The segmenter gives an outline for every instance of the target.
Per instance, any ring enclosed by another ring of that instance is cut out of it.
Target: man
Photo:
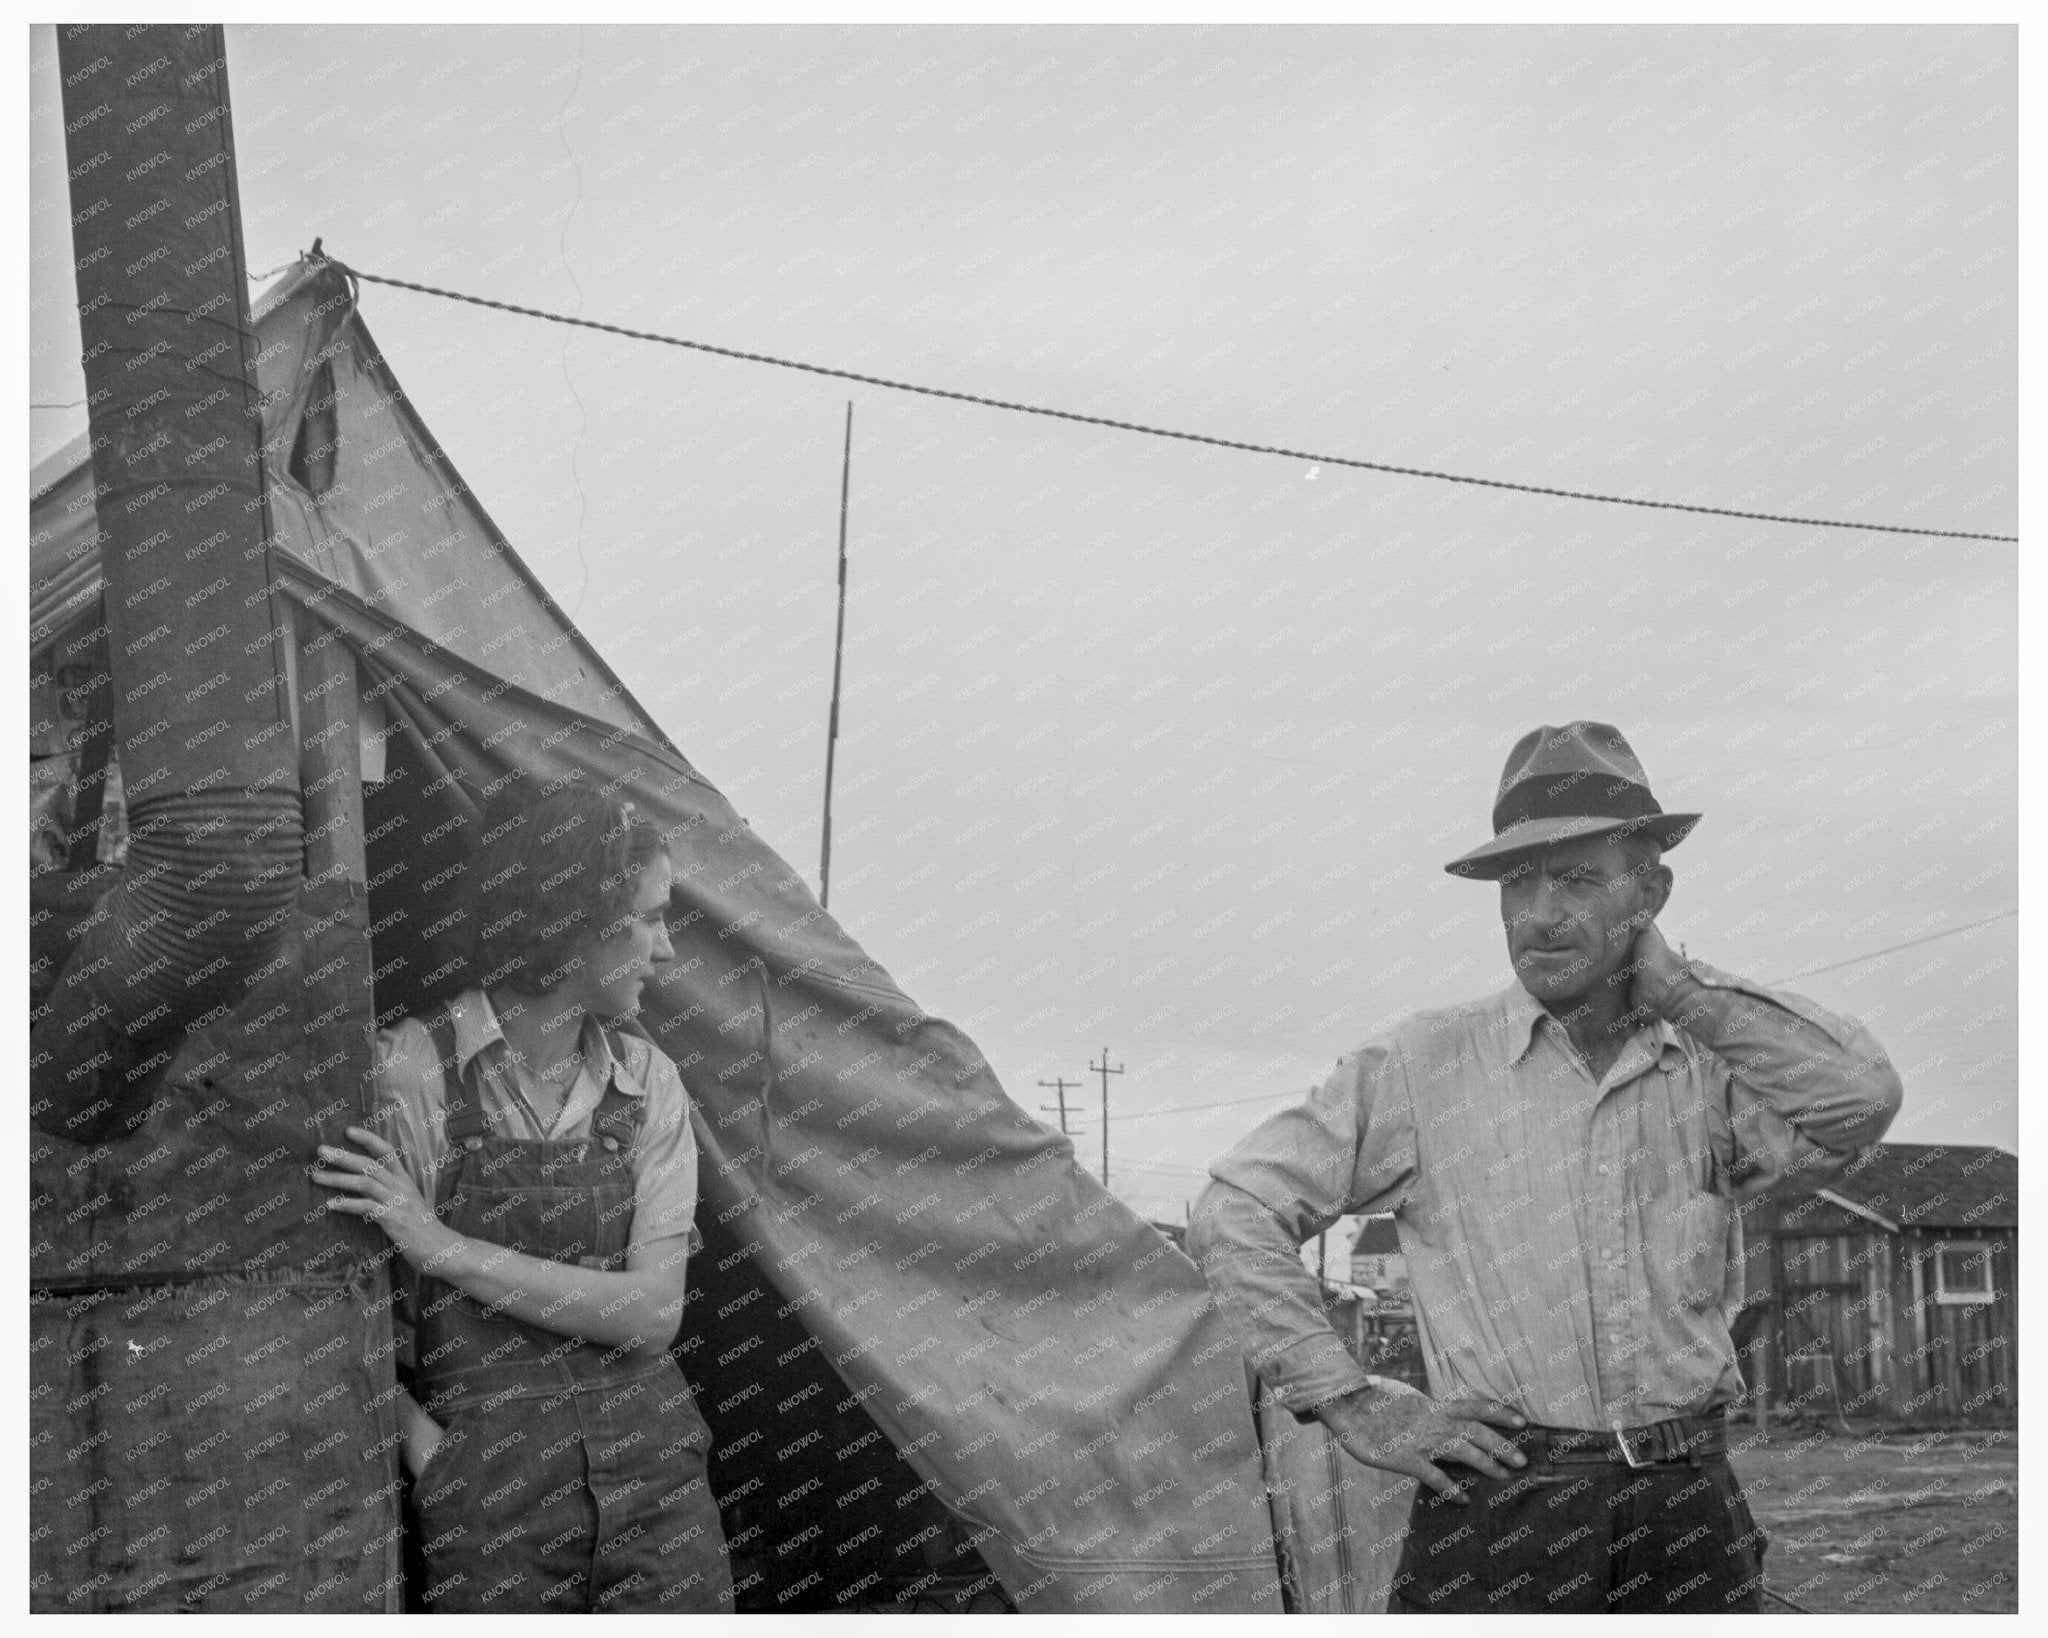
[[[1755,1611],[1761,1607],[1761,1539],[1725,1457],[1724,1406],[1743,1391],[1728,1324],[1742,1297],[1737,1202],[1776,1188],[1816,1189],[1883,1133],[1900,1104],[1900,1081],[1860,1025],[1675,954],[1655,925],[1674,880],[1660,853],[1682,842],[1700,815],[1663,813],[1623,735],[1607,724],[1578,722],[1525,735],[1510,754],[1493,814],[1494,839],[1445,866],[1453,875],[1497,881],[1515,984],[1484,1000],[1407,1018],[1345,1060],[1306,1104],[1269,1119],[1219,1161],[1193,1218],[1191,1242],[1224,1308],[1248,1337],[1259,1372],[1297,1416],[1319,1418],[1355,1459],[1420,1480],[1390,1606],[1397,1611]],[[1431,1393],[1366,1375],[1329,1327],[1297,1246],[1342,1214],[1392,1211],[1409,1272]]]

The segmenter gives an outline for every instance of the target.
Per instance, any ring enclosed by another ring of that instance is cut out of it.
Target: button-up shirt
[[[629,1233],[629,1253],[672,1237],[685,1237],[685,1246],[664,1248],[671,1253],[696,1248],[694,1219],[698,1188],[698,1149],[688,1116],[689,1102],[679,1072],[663,1052],[639,1036],[621,1035],[624,1062],[615,1059],[603,1028],[587,1018],[580,1039],[581,1067],[558,1114],[545,1125],[521,1090],[504,1032],[485,992],[473,988],[451,1005],[457,1066],[475,1065],[471,1079],[494,1135],[511,1139],[573,1141],[586,1136],[607,1082],[615,1078],[621,1093],[646,1102],[630,1164],[634,1179],[634,1207]],[[444,1071],[425,1022],[409,1017],[378,1036],[376,1058],[379,1133],[398,1148],[408,1174],[430,1204],[435,1200],[435,1179],[447,1156]]]
[[[1439,1397],[1491,1396],[1545,1426],[1624,1427],[1713,1408],[1742,1392],[1729,1323],[1743,1295],[1739,1201],[1776,1189],[1820,1187],[1881,1136],[1900,1104],[1900,1082],[1878,1045],[1858,1023],[1694,962],[1667,999],[1665,1017],[1637,1030],[1607,1073],[1595,1081],[1559,1023],[1518,984],[1477,1002],[1411,1016],[1345,1059],[1305,1104],[1271,1117],[1217,1162],[1194,1218],[1192,1244],[1224,1309],[1247,1339],[1256,1367],[1290,1408],[1304,1412],[1369,1383],[1331,1328],[1297,1246],[1344,1214],[1393,1212],[1432,1392]]]

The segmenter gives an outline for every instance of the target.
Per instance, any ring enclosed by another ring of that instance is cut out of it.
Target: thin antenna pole
[[[846,407],[838,549],[838,595],[832,687],[829,717],[821,835],[820,908],[829,905],[831,834],[831,810],[836,746],[839,730],[848,566],[847,553],[847,530],[850,487],[850,462],[853,403],[849,400]]]

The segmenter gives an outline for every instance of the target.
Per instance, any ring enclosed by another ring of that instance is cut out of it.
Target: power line
[[[1972,930],[2017,915],[2017,907],[1987,917],[1838,961],[1808,969],[1770,982],[1784,983],[1858,964],[1892,953]]]
[[[1604,494],[1417,468],[1237,440],[946,389],[579,318],[361,271],[317,250],[312,253],[352,278],[486,308],[747,362],[757,363],[908,393],[1175,440],[1326,465],[1580,501],[1794,525],[1945,538],[2017,542],[2018,536],[1765,513],[1740,509]]]
[[[1294,1090],[1190,1105],[1171,1106],[1157,1110],[1110,1116],[1111,1121],[1145,1120],[1183,1113],[1305,1096],[1307,1092]],[[1087,1117],[1079,1117],[1077,1124],[1093,1124],[1093,1120]]]

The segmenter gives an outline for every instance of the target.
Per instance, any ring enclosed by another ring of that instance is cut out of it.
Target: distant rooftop
[[[1828,1190],[1902,1226],[2002,1228],[2016,1226],[2019,1186],[2018,1157],[1997,1147],[1975,1145],[1884,1143],[1828,1184]]]

